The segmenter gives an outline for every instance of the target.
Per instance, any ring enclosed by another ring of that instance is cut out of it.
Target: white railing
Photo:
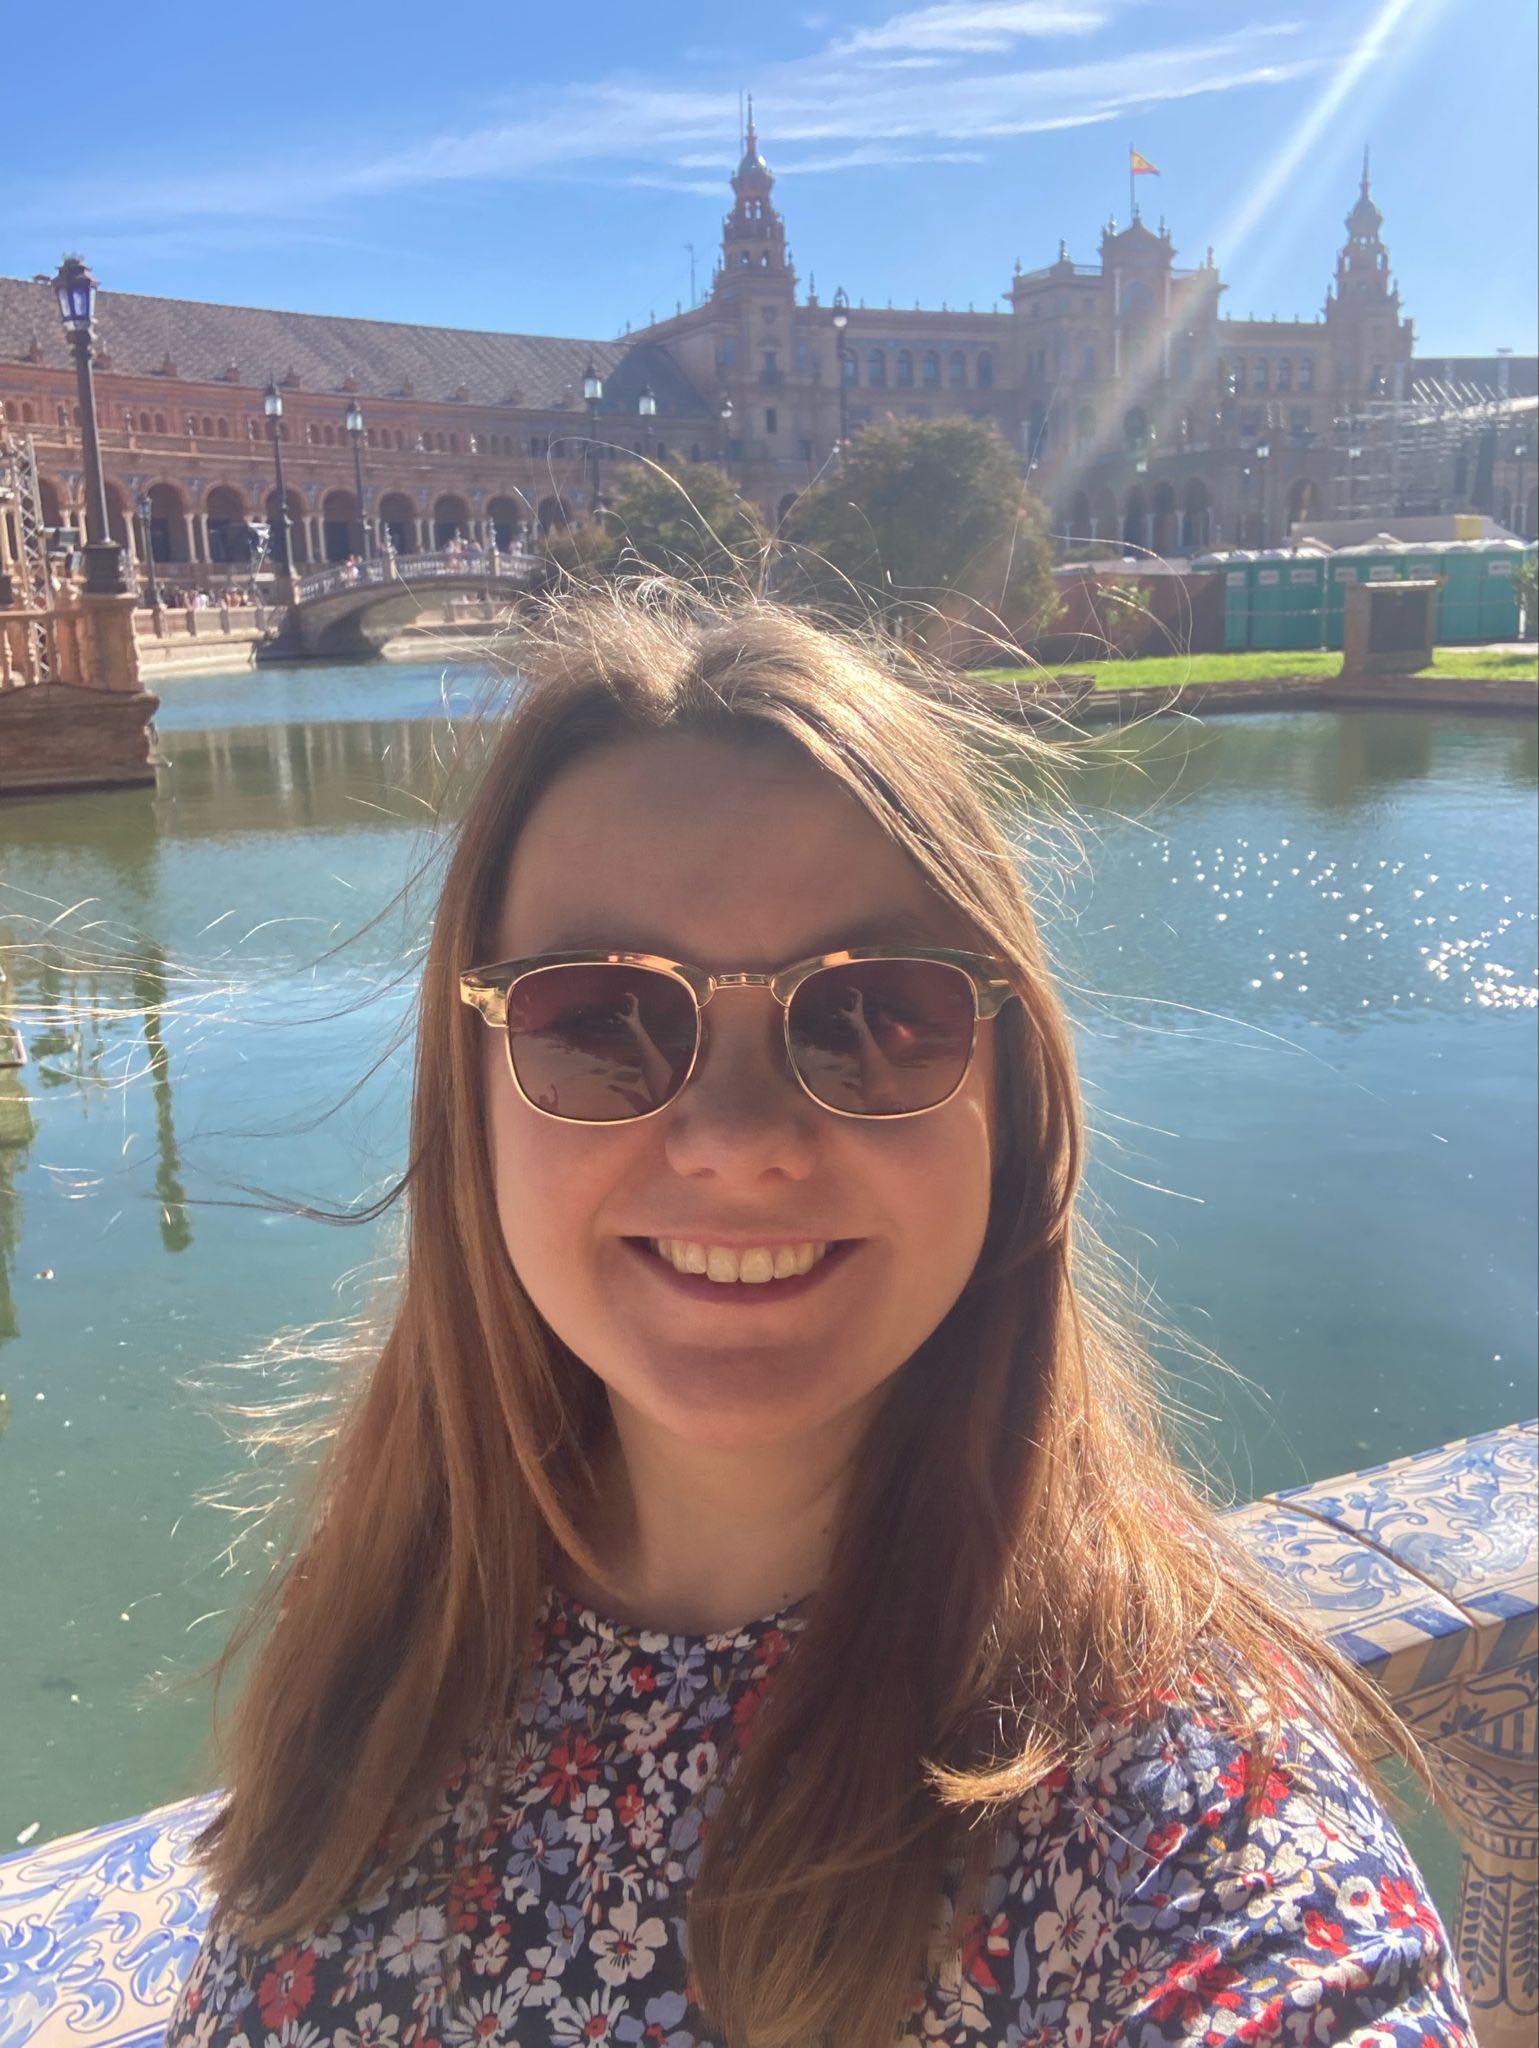
[[[400,582],[413,583],[430,580],[490,578],[500,580],[525,580],[534,566],[535,558],[529,551],[474,548],[457,554],[439,553],[412,555],[389,554],[369,560],[341,564],[294,579],[294,602],[303,603],[351,589]]]

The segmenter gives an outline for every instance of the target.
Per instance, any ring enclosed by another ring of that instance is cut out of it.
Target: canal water
[[[166,680],[158,728],[165,761],[157,789],[19,802],[0,808],[0,995],[31,1056],[22,1076],[0,1076],[0,1853],[193,1792],[206,1706],[158,1692],[155,1675],[187,1671],[211,1656],[263,1565],[263,1533],[243,1534],[266,1475],[231,1448],[209,1405],[303,1389],[314,1370],[284,1344],[299,1329],[315,1358],[391,1257],[389,1224],[343,1228],[262,1206],[260,1190],[319,1205],[357,1205],[390,1183],[402,1154],[410,1050],[402,1041],[441,846],[431,809],[443,762],[485,685],[436,667],[375,665]],[[1536,1110],[1536,731],[1533,719],[1374,709],[1156,722],[1098,745],[1077,782],[1085,862],[1049,891],[1044,914],[1071,996],[1095,1138],[1090,1208],[1134,1281],[1176,1333],[1162,1344],[1191,1453],[1233,1498],[1330,1474],[1527,1416],[1534,1410]],[[1447,1845],[1420,1829],[1416,1840],[1445,1904],[1451,1904]]]

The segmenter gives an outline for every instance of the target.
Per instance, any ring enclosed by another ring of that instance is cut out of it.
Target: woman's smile
[[[756,1280],[748,1278],[713,1278],[707,1273],[685,1271],[656,1247],[656,1241],[644,1238],[626,1238],[621,1241],[645,1284],[666,1288],[670,1302],[696,1301],[740,1312],[794,1302],[827,1285],[862,1248],[864,1240],[849,1239],[834,1241],[802,1271]]]

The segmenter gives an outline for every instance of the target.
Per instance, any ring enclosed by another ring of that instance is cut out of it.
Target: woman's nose
[[[729,990],[719,993],[703,1011],[701,1044],[690,1080],[675,1101],[668,1122],[668,1143],[681,1170],[733,1160],[771,1162],[794,1171],[804,1162],[815,1136],[816,1105],[806,1096],[789,1065],[781,1009],[767,990]]]

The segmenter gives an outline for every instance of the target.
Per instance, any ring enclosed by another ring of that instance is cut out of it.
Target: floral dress
[[[404,1866],[305,1937],[253,1951],[211,1930],[184,1983],[165,2039],[171,2048],[585,2048],[592,2044],[722,2048],[690,1995],[683,1908],[699,1862],[701,1826],[723,1793],[716,1772],[723,1737],[749,1718],[806,1620],[791,1609],[724,1634],[684,1637],[619,1626],[551,1588],[540,1612],[540,1655],[520,1688],[509,1742],[494,1772],[467,1755],[447,1781]],[[1220,2044],[1349,2044],[1361,2048],[1476,2048],[1442,1923],[1398,1834],[1339,1749],[1310,1721],[1293,1723],[1253,1820],[1244,1819],[1245,1754],[1214,1717],[1173,1706],[1157,1717],[1109,1719],[1096,1729],[1088,1764],[1035,1786],[1002,1832],[980,1916],[952,1934],[950,1967],[929,1979],[897,2040],[910,2048],[1220,2048]]]

